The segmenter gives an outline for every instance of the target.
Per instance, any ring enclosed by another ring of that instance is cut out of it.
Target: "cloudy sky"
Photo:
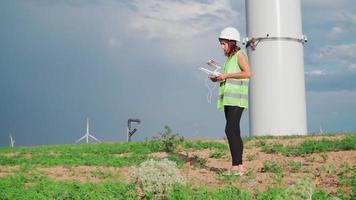
[[[126,141],[126,126],[128,118],[138,118],[142,120],[132,140],[142,140],[155,136],[163,130],[164,125],[169,125],[175,132],[187,137],[203,137],[220,138],[224,137],[224,114],[215,108],[216,92],[213,96],[213,104],[208,104],[206,97],[208,91],[205,85],[205,76],[197,69],[203,66],[206,60],[213,58],[222,64],[225,59],[216,38],[223,27],[233,26],[239,29],[242,35],[246,36],[245,19],[245,1],[211,0],[39,0],[1,0],[0,8],[0,146],[8,146],[10,132],[19,146],[72,143],[85,133],[85,121],[88,116],[93,135],[104,141]],[[308,132],[318,132],[321,125],[324,132],[350,132],[356,130],[356,12],[356,4],[351,0],[302,0],[303,33],[308,36],[308,43],[304,46],[308,118]],[[243,112],[242,129],[244,135],[248,135],[248,112]]]

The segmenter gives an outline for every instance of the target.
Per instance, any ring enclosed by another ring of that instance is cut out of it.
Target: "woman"
[[[224,70],[219,76],[211,77],[210,78],[213,82],[219,81],[220,82],[218,105],[218,109],[224,110],[226,121],[225,131],[228,141],[232,158],[232,165],[231,172],[238,175],[243,175],[243,169],[242,159],[243,151],[243,144],[240,133],[240,121],[244,108],[248,108],[248,89],[249,79],[251,75],[250,68],[248,62],[247,56],[241,51],[238,43],[240,42],[240,34],[234,27],[227,27],[220,33],[219,41],[224,52],[227,57],[227,59],[224,64]]]

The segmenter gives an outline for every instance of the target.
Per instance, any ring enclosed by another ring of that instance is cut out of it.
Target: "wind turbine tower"
[[[307,42],[307,38],[302,32],[301,0],[245,0],[247,25],[247,38],[243,41],[252,47],[248,48],[248,52],[251,68],[252,76],[250,80],[250,94],[249,98],[250,106],[249,110],[250,122],[250,133],[252,136],[269,135],[307,135],[307,125],[305,91],[304,66],[303,45]]]
[[[9,134],[10,138],[10,147],[12,147],[13,149],[15,142],[15,140],[13,138],[11,133]]]
[[[86,139],[86,143],[88,144],[89,142],[89,138],[91,138],[97,142],[100,143],[102,142],[96,138],[92,135],[90,134],[89,127],[89,120],[87,117],[86,132],[83,137],[79,138],[76,142],[77,143],[79,143],[81,140]]]

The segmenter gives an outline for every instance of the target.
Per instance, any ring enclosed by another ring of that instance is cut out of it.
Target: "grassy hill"
[[[230,155],[226,140],[222,139],[213,140],[208,139],[185,140],[177,135],[172,134],[169,128],[160,137],[143,142],[67,145],[58,145],[31,147],[0,148],[0,200],[12,199],[224,199],[324,199],[356,199],[356,134],[343,134],[277,137],[252,137],[244,138],[244,157],[245,172],[244,176],[225,175],[231,164]],[[141,163],[150,159],[157,160],[167,159],[174,162],[186,184],[175,184],[171,190],[164,191],[166,195],[160,196],[142,191],[143,184],[132,178],[133,171],[139,167]]]

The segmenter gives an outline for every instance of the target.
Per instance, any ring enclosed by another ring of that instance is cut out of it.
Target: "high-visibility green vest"
[[[217,106],[219,110],[224,110],[224,106],[226,105],[243,107],[244,108],[248,108],[248,94],[249,78],[238,79],[234,78],[229,78],[224,81],[225,82],[220,83],[219,93],[219,97],[218,101]],[[224,73],[236,73],[241,72],[241,70],[238,61],[238,57],[241,52],[242,51],[238,51],[238,52],[228,58],[224,64]]]

